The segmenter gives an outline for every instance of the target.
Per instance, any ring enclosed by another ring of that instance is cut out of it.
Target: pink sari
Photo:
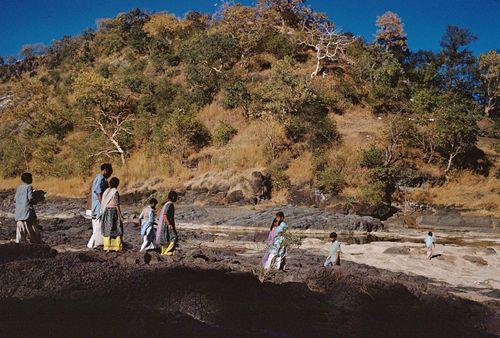
[[[273,227],[269,232],[267,240],[267,245],[266,250],[263,257],[261,261],[261,265],[264,266],[268,259],[270,254],[270,248],[273,246],[274,242],[274,232],[276,228],[277,227]]]

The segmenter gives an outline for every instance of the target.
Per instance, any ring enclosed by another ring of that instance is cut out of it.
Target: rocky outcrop
[[[231,171],[217,172],[208,172],[185,183],[184,188],[187,196],[192,195],[198,195],[190,198],[197,200],[209,200],[215,196],[218,197],[218,201],[231,204],[236,203],[255,203],[262,199],[269,199],[271,196],[271,183],[269,175],[263,170],[254,169],[240,172]]]
[[[477,265],[483,266],[488,265],[487,261],[480,257],[474,256],[466,255],[462,258],[468,261]]]
[[[410,248],[406,247],[396,246],[395,247],[391,247],[387,248],[384,252],[386,254],[390,254],[405,255],[409,255],[410,253]]]
[[[0,95],[0,112],[8,106],[11,101],[11,95]]]
[[[313,208],[288,206],[276,206],[271,208],[246,215],[224,219],[214,222],[218,225],[226,225],[248,227],[253,226],[268,227],[278,211],[282,211],[285,213],[287,222],[292,228],[304,230],[311,229],[322,230],[355,231],[376,231],[382,229],[383,225],[380,220],[367,216],[351,215],[347,215],[325,210]]]
[[[435,213],[430,215],[423,215],[418,217],[416,221],[417,225],[430,226],[458,227],[492,227],[498,220],[491,216],[475,216],[461,215],[459,211],[455,210],[440,210]]]

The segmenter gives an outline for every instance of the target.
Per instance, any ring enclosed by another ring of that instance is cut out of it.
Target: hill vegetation
[[[52,185],[68,182],[63,193],[80,194],[87,185],[80,184],[93,172],[97,162],[112,161],[118,168],[118,173],[129,185],[155,177],[164,177],[164,184],[177,184],[204,172],[233,169],[266,168],[271,176],[276,198],[287,199],[295,190],[312,189],[372,203],[390,203],[399,198],[399,187],[428,187],[415,191],[415,201],[447,204],[446,188],[460,186],[472,195],[463,198],[463,205],[499,215],[498,150],[500,55],[493,50],[476,58],[467,47],[476,37],[466,29],[449,25],[443,35],[440,52],[409,50],[403,24],[397,14],[388,12],[373,20],[378,29],[376,41],[371,42],[336,29],[333,19],[314,11],[302,1],[262,0],[255,7],[224,4],[214,16],[191,11],[183,19],[165,12],[150,14],[138,9],[100,21],[97,30],[87,30],[78,36],[66,37],[47,46],[25,46],[22,60],[0,60],[0,96],[3,100],[0,127],[0,172],[8,186],[11,178],[28,169]]]

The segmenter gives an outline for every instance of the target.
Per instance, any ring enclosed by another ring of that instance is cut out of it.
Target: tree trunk
[[[113,144],[117,150],[119,152],[122,164],[125,164],[125,160],[124,151],[121,147],[117,141],[112,138],[110,138],[110,140]]]
[[[453,154],[450,154],[448,161],[447,167],[445,171],[446,173],[450,171],[449,170],[451,169],[452,162],[454,158],[457,155]]]
[[[311,75],[311,78],[315,77],[319,73],[320,67],[320,63],[321,59],[320,54],[320,49],[318,48],[316,49],[317,55],[317,61],[315,69]]]

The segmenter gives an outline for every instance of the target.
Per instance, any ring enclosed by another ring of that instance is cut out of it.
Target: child
[[[151,198],[149,201],[149,205],[144,208],[140,214],[139,219],[141,223],[141,234],[143,237],[143,242],[139,252],[142,252],[148,250],[153,250],[157,248],[154,243],[155,239],[155,234],[153,226],[155,222],[155,210],[158,203],[157,199]]]
[[[340,243],[341,242],[337,241],[337,236],[336,232],[332,232],[329,236],[332,242],[330,246],[329,253],[329,255],[326,260],[324,264],[325,267],[328,267],[334,265],[332,264],[339,265],[340,265],[340,256],[341,250]]]
[[[435,239],[432,232],[428,232],[428,234],[425,240],[425,244],[427,251],[427,258],[429,261],[432,257],[433,253],[433,247],[435,247]]]

